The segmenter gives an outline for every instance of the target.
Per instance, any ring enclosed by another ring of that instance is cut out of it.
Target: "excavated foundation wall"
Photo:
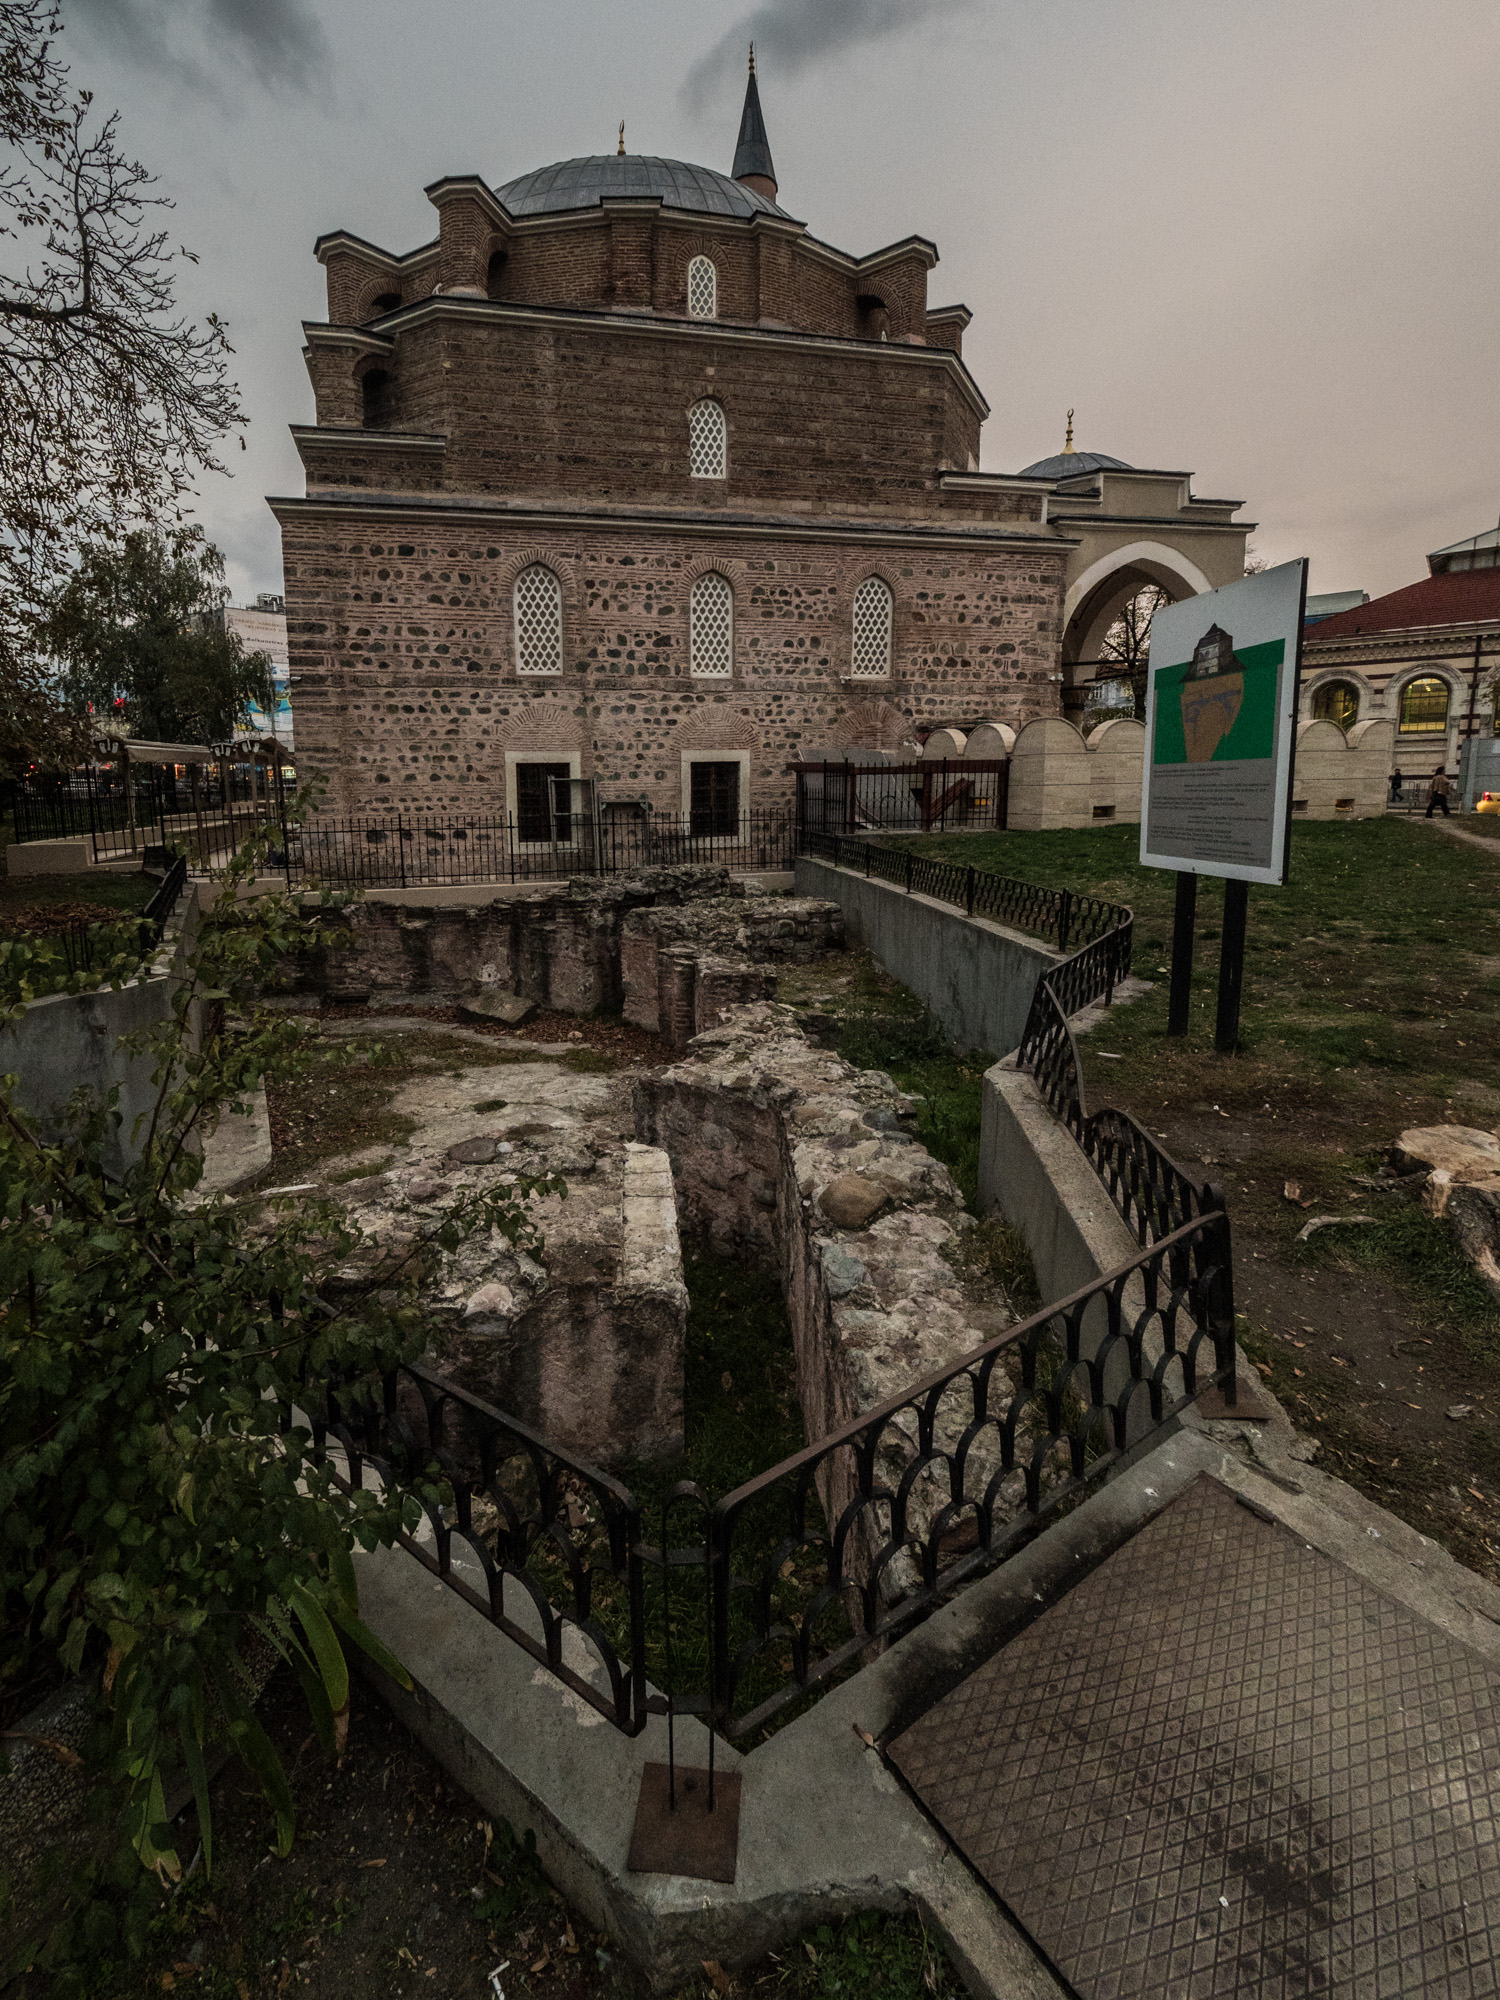
[[[289,989],[339,1002],[460,1001],[489,993],[512,993],[557,1011],[580,1016],[620,1007],[632,1023],[662,1033],[671,1048],[682,1048],[698,1032],[716,1025],[727,1008],[775,994],[774,963],[804,960],[844,945],[843,917],[835,903],[749,893],[723,869],[684,867],[649,871],[619,883],[578,880],[522,895],[476,890],[473,902],[423,904],[370,897],[328,919],[341,935],[313,954],[283,965]]]
[[[858,1070],[805,1040],[789,1008],[758,1002],[736,1010],[724,1025],[697,1037],[683,1062],[645,1076],[634,1089],[637,1138],[664,1149],[671,1161],[681,1231],[723,1255],[774,1264],[783,1282],[796,1355],[797,1389],[810,1440],[815,1441],[980,1345],[1012,1321],[1004,1301],[976,1299],[959,1274],[962,1234],[974,1226],[949,1173],[915,1138],[915,1107],[883,1073]],[[828,1462],[820,1496],[832,1522],[853,1497],[852,1468],[843,1453]],[[955,1440],[965,1418],[956,1401],[939,1428]],[[990,1408],[1005,1407],[1004,1377],[997,1375]]]

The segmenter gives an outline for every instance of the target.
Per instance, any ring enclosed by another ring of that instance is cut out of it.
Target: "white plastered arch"
[[[1066,593],[1063,610],[1063,629],[1065,634],[1078,610],[1099,587],[1117,572],[1134,571],[1159,584],[1176,598],[1197,595],[1214,588],[1207,575],[1178,550],[1156,541],[1140,541],[1124,545],[1099,558],[1075,580]]]

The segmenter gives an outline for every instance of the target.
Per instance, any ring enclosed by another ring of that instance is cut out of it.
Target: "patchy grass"
[[[176,1895],[165,1895],[143,1959],[131,1963],[100,1953],[85,1974],[79,2000],[147,2000],[172,1991],[206,2000],[265,2000],[294,1993],[308,2000],[493,2000],[488,1973],[506,1960],[500,1983],[507,2000],[645,2000],[646,1990],[605,1935],[594,1930],[543,1877],[532,1842],[492,1819],[424,1751],[356,1678],[347,1753],[336,1766],[311,1749],[300,1698],[285,1671],[272,1682],[259,1712],[290,1774],[298,1820],[298,1838],[284,1862],[270,1854],[270,1817],[256,1785],[237,1764],[228,1766],[213,1783],[214,1871],[211,1882],[198,1870]],[[946,1960],[915,1920],[865,1915],[817,1927],[789,1947],[732,1977],[712,1963],[683,1989],[679,2000],[715,2000],[726,1993],[757,2000],[947,2000],[961,1991]],[[194,1845],[188,1808],[181,1851]]]
[[[831,1040],[838,1054],[857,1067],[884,1071],[903,1089],[918,1099],[918,1129],[922,1143],[952,1171],[968,1208],[977,1211],[982,1075],[995,1058],[980,1052],[960,1052],[948,1043],[919,1000],[885,972],[867,951],[854,947],[811,963],[778,970],[778,1000],[825,1014],[836,1023]]]
[[[1137,865],[1138,831],[1129,825],[1052,833],[948,836],[922,843],[925,852],[1123,901],[1137,912],[1135,971],[1156,982],[1153,992],[1116,1012],[1080,1046],[1091,1102],[1120,1104],[1160,1136],[1188,1171],[1220,1180],[1229,1194],[1237,1244],[1236,1285],[1258,1361],[1336,1471],[1491,1575],[1500,1576],[1500,1488],[1479,1438],[1485,1409],[1500,1413],[1500,1306],[1465,1264],[1448,1233],[1381,1172],[1388,1147],[1403,1128],[1453,1122],[1493,1129],[1500,1121],[1500,866],[1483,851],[1419,824],[1392,819],[1294,825],[1289,886],[1251,889],[1242,1050],[1224,1058],[1212,1048],[1221,888],[1208,880],[1200,887],[1196,982],[1189,1035],[1175,1042],[1164,1037],[1173,877]],[[1313,1215],[1373,1217],[1320,1230],[1301,1243],[1298,1234]]]

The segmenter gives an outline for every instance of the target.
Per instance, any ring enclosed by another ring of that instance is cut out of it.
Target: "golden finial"
[[[753,77],[756,69],[754,43],[753,39],[749,45],[749,72]]]
[[[617,150],[617,156],[625,156],[626,152],[625,141],[625,124],[622,119],[619,126],[619,134]]]
[[[1069,408],[1067,412],[1067,420],[1065,444],[1063,450],[1065,455],[1074,453],[1075,449],[1073,441],[1073,426],[1074,408]]]

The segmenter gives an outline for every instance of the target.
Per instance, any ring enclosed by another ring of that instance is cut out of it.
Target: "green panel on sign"
[[[1155,765],[1270,759],[1274,753],[1277,690],[1286,644],[1280,639],[1238,650],[1234,656],[1238,671],[1189,681],[1190,661],[1160,670],[1155,679],[1156,702],[1152,757]]]

